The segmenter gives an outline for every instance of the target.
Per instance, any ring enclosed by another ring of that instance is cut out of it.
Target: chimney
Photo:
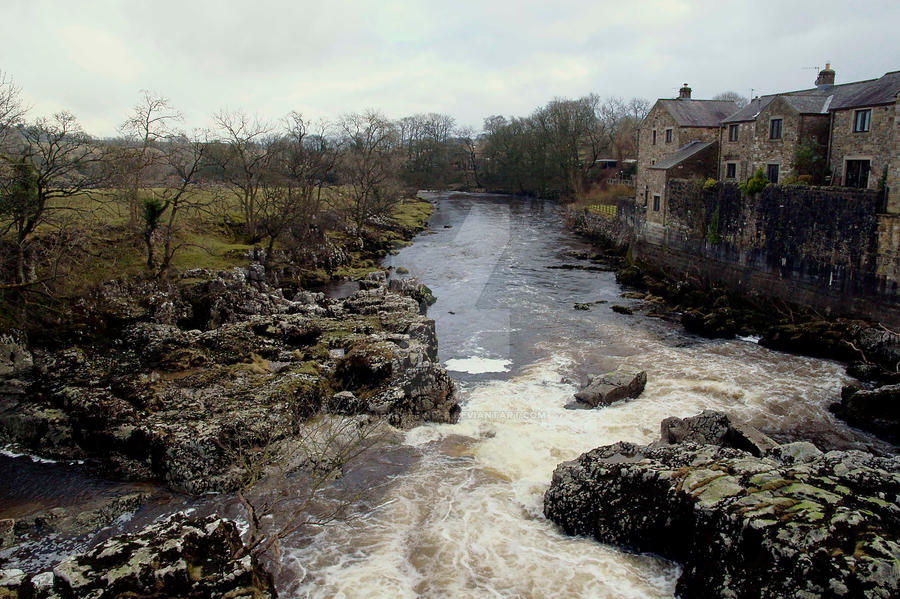
[[[679,91],[679,99],[684,100],[690,100],[692,91],[688,84],[684,83],[683,87]]]
[[[818,87],[830,86],[834,85],[835,79],[835,71],[830,68],[830,63],[826,63],[826,68],[820,71],[816,80],[815,85]]]

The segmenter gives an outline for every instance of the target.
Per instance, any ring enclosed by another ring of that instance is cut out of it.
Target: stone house
[[[686,84],[680,90],[678,99],[658,99],[642,122],[639,130],[637,171],[635,178],[636,198],[638,205],[647,207],[647,222],[663,224],[665,220],[666,204],[666,185],[670,177],[714,176],[721,121],[737,110],[737,105],[732,101],[697,100],[691,98],[691,90]]]
[[[900,162],[900,109],[897,104],[900,91],[900,71],[888,73],[878,79],[835,85],[835,71],[828,65],[819,74],[814,88],[754,98],[746,107],[721,121],[718,178],[724,180],[742,180],[752,175],[756,169],[762,167],[770,181],[779,182],[799,174],[796,163],[797,149],[801,143],[812,142],[831,172],[831,179],[825,183],[861,188],[876,189],[882,177],[888,189],[887,212],[900,213]]]
[[[836,96],[830,107],[831,118],[828,160],[834,184],[861,188],[878,189],[880,179],[884,181],[887,201],[886,212],[894,214],[900,213],[900,101],[900,70],[886,74],[878,79],[840,86],[846,89]]]
[[[720,136],[719,180],[743,180],[751,176],[761,166],[769,180],[776,183],[797,175],[795,160],[798,148],[802,142],[812,143],[824,157],[828,139],[829,119],[827,108],[828,101],[826,97],[810,95],[775,95],[755,99],[739,111],[723,120]]]

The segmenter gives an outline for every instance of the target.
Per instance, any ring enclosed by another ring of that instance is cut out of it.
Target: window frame
[[[659,194],[653,194],[653,211],[655,212],[659,212],[661,207],[661,195]]]
[[[780,163],[767,163],[766,168],[766,178],[771,182],[769,183],[778,184],[780,177]],[[775,180],[773,181],[770,177],[770,173],[772,168],[776,169],[775,170]]]
[[[855,133],[866,133],[871,131],[871,124],[872,110],[870,107],[865,109],[860,109],[854,110],[852,122],[852,131]],[[865,115],[864,128],[859,128],[859,121],[861,115]]]
[[[737,162],[726,162],[726,170],[725,179],[737,179]]]
[[[783,129],[784,121],[783,117],[771,117],[769,120],[769,140],[775,141],[779,141],[783,139]],[[776,122],[777,124],[777,137],[774,136]]]
[[[737,142],[739,139],[739,124],[730,124],[728,131],[728,142]]]
[[[674,135],[673,132],[673,128],[666,128],[665,131],[665,143],[670,144],[668,143],[672,143]]]

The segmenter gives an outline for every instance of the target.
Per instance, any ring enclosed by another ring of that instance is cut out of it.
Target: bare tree
[[[259,209],[259,189],[267,174],[273,141],[272,134],[274,128],[272,124],[255,116],[250,116],[241,110],[229,111],[221,110],[212,115],[225,150],[218,154],[219,166],[226,187],[239,204],[244,220],[245,233],[248,241],[253,243],[259,240],[259,228],[261,216]]]
[[[725,91],[716,95],[711,99],[722,101],[733,101],[737,104],[737,108],[740,109],[746,106],[749,102],[749,98],[735,91]]]
[[[209,146],[205,136],[196,133],[190,137],[182,133],[174,136],[162,147],[165,163],[169,170],[170,175],[160,188],[154,188],[152,197],[163,209],[160,215],[168,208],[168,216],[164,224],[160,228],[162,235],[162,255],[157,267],[154,256],[153,235],[147,238],[148,268],[158,276],[162,276],[167,272],[176,253],[184,244],[176,242],[177,220],[180,213],[186,209],[198,211],[209,208],[211,201],[203,192],[204,184],[200,177],[200,173],[205,164],[206,156]]]
[[[3,152],[5,148],[5,140],[12,129],[21,122],[27,111],[27,108],[21,98],[21,90],[14,83],[11,77],[0,69],[0,152]]]
[[[95,146],[70,112],[60,112],[49,118],[41,118],[21,129],[23,146],[15,162],[15,177],[4,181],[5,188],[0,195],[3,199],[0,209],[0,237],[10,237],[16,253],[16,279],[18,285],[24,286],[34,282],[27,261],[28,249],[39,227],[48,222],[50,215],[83,209],[73,204],[60,201],[80,195],[88,196],[102,191],[109,181],[106,165],[106,155],[103,150]]]
[[[244,441],[230,447],[222,446],[229,458],[243,473],[237,497],[246,514],[249,526],[248,537],[238,559],[250,554],[260,557],[266,554],[279,556],[279,542],[304,528],[325,526],[337,521],[345,521],[353,517],[352,510],[372,488],[339,487],[341,480],[359,457],[384,439],[386,431],[382,420],[370,417],[318,415],[308,421],[298,424],[290,434],[270,428],[251,444]],[[306,484],[297,486],[302,491],[289,494],[282,492],[286,477],[299,478]]]
[[[469,177],[471,176],[475,187],[482,187],[479,177],[480,159],[478,153],[478,139],[473,129],[469,127],[464,127],[457,132],[461,154],[461,167],[465,178],[466,186],[471,187]]]
[[[397,128],[380,112],[370,111],[345,115],[339,123],[344,137],[341,169],[349,189],[349,198],[339,207],[345,214],[353,227],[356,236],[360,237],[366,223],[373,217],[389,214],[398,199],[392,183],[396,175],[396,156]]]
[[[293,111],[285,119],[285,128],[282,136],[272,145],[268,171],[261,181],[260,194],[261,228],[268,240],[265,262],[267,269],[271,264],[275,242],[288,234],[291,244],[299,249],[307,244],[323,203],[322,191],[337,164],[339,144],[328,135],[329,125],[323,121],[315,125],[304,119],[300,113]]]
[[[174,125],[182,120],[182,115],[171,104],[167,97],[145,90],[141,90],[142,97],[134,107],[132,112],[120,126],[119,130],[127,144],[117,162],[120,169],[121,185],[125,192],[123,195],[129,208],[132,226],[136,223],[139,215],[153,209],[154,201],[147,205],[143,205],[140,196],[140,191],[148,186],[149,178],[160,175],[151,171],[165,166],[166,159],[158,146],[172,137]]]

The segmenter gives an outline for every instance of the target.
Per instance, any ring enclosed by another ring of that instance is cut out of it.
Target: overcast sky
[[[521,116],[554,97],[577,97],[594,91],[602,96],[674,97],[681,83],[688,81],[699,99],[727,90],[758,94],[811,87],[818,68],[831,61],[839,83],[876,77],[900,67],[900,2],[793,1],[570,1],[562,0],[493,2],[489,0],[420,1],[196,0],[0,0],[3,35],[0,68],[13,77],[37,116],[68,108],[92,135],[112,135],[144,88],[166,95],[186,115],[186,127],[207,127],[212,110],[240,107],[273,119],[295,109],[310,117],[335,117],[345,112],[377,107],[393,119],[423,111],[451,114],[461,124],[479,128],[487,115]]]

